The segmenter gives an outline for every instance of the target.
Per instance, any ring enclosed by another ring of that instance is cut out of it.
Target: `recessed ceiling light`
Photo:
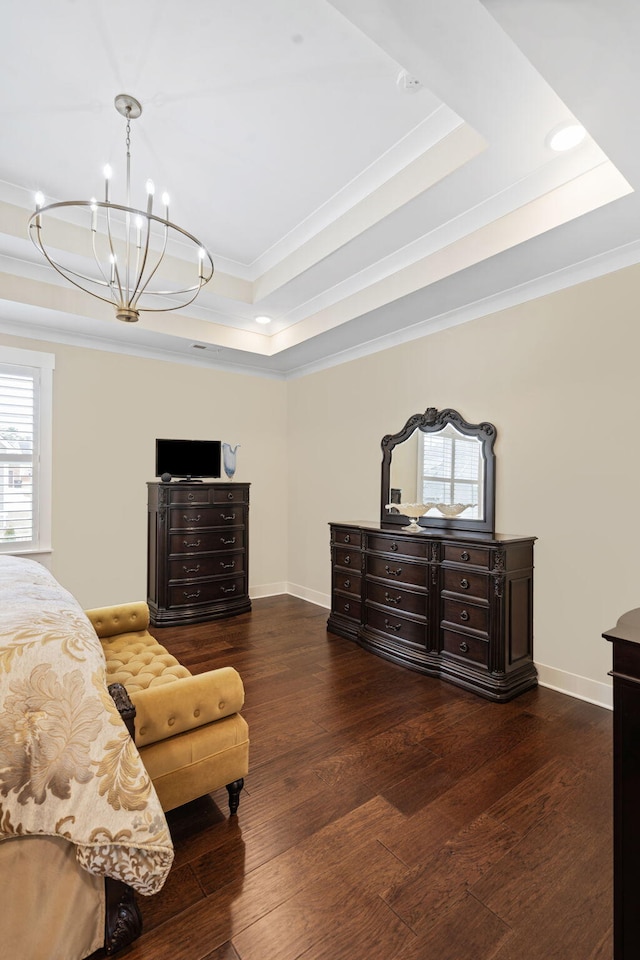
[[[570,150],[579,145],[586,138],[586,132],[585,128],[576,122],[567,122],[554,129],[550,134],[548,138],[548,144],[551,149],[557,152],[562,152]]]
[[[268,324],[271,322],[271,318],[267,316],[258,316],[255,318],[255,322],[262,324]]]

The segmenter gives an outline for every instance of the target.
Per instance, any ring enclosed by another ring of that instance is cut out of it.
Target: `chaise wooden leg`
[[[105,881],[105,931],[104,950],[109,957],[129,944],[141,935],[142,927],[142,918],[136,902],[133,889],[123,882],[107,877]]]
[[[240,793],[244,785],[244,779],[241,778],[225,786],[229,795],[229,800],[230,814],[234,815],[237,811],[239,805]]]

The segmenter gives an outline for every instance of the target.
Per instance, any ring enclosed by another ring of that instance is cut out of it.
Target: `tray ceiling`
[[[0,165],[0,331],[289,378],[397,343],[637,261],[640,217],[635,195],[640,139],[631,101],[639,80],[635,52],[640,32],[640,11],[633,1],[458,0],[309,0],[153,2],[34,0],[26,7],[11,3],[3,12]],[[87,199],[101,190],[101,168],[107,160],[124,182],[124,123],[113,107],[114,96],[129,92],[143,103],[143,116],[132,125],[132,185],[142,193],[147,176],[172,195],[172,219],[202,240],[213,255],[217,273],[193,305],[180,313],[144,314],[136,325],[116,322],[111,308],[63,284],[27,240],[26,225],[37,189],[50,200]],[[560,124],[577,119],[589,134],[580,146],[563,154],[551,150],[548,137]],[[255,324],[259,315],[272,317],[268,327]]]

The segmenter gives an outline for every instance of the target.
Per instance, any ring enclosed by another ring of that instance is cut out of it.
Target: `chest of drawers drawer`
[[[244,571],[244,555],[239,553],[220,556],[197,556],[180,559],[173,559],[168,562],[168,576],[170,581],[187,580],[224,576]]]
[[[193,554],[219,552],[233,552],[245,547],[243,531],[228,532],[212,531],[186,531],[182,533],[173,533],[169,535],[169,556],[172,557],[187,554]]]
[[[394,585],[385,585],[368,581],[366,588],[366,600],[387,609],[392,613],[400,614],[407,613],[425,618],[426,610],[425,597],[423,593],[416,593],[398,588]]]
[[[427,590],[429,568],[426,564],[414,563],[401,559],[392,559],[369,555],[366,559],[366,572],[368,576],[384,580],[397,585],[406,584]]]
[[[243,507],[184,506],[170,509],[169,524],[170,530],[189,530],[218,527],[237,526],[243,526],[245,518]]]
[[[244,576],[219,580],[214,580],[184,584],[170,584],[169,589],[169,607],[194,606],[214,603],[218,601],[230,600],[236,597],[241,597],[246,591]]]

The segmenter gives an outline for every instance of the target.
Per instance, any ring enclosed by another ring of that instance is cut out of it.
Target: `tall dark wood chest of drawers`
[[[418,533],[384,529],[376,524],[331,524],[332,582],[332,606],[327,628],[398,664],[441,678],[496,701],[507,701],[537,684],[537,675],[533,662],[533,546],[535,538],[423,530]]]
[[[636,960],[640,955],[640,912],[638,908],[638,896],[640,892],[640,819],[638,812],[640,801],[640,608],[627,612],[619,618],[615,627],[602,635],[613,645],[613,668],[610,675],[613,679],[613,941],[613,960]]]
[[[148,483],[148,602],[152,624],[159,626],[198,622],[228,617],[251,609],[248,588],[249,483],[219,483],[175,482],[174,483]]]

